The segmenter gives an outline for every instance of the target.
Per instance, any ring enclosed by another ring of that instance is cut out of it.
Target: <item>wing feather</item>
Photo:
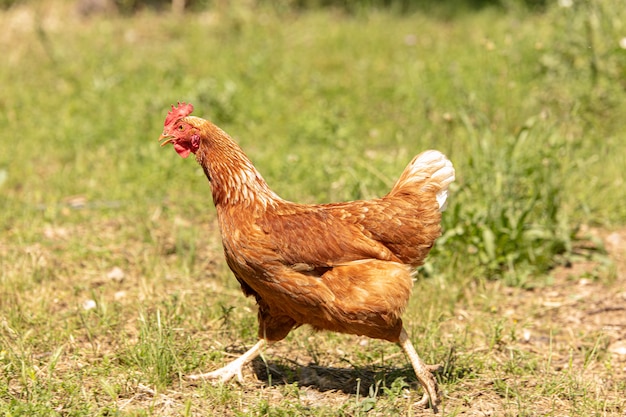
[[[431,247],[434,240],[439,234],[440,213],[432,207],[420,207],[405,198],[384,198],[375,200],[359,201],[312,206],[297,205],[291,210],[282,206],[281,210],[269,211],[256,220],[258,225],[265,235],[267,243],[272,246],[272,250],[284,264],[293,265],[296,270],[304,271],[322,267],[330,267],[347,262],[370,259],[400,262],[414,265],[416,258],[423,258],[423,252]],[[430,205],[437,204],[434,198]]]

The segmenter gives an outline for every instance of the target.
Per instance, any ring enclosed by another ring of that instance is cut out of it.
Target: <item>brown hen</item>
[[[189,377],[228,380],[234,376],[242,378],[242,367],[257,356],[266,343],[282,340],[294,328],[307,323],[316,329],[367,336],[399,343],[406,353],[425,392],[420,405],[430,404],[436,412],[440,399],[436,381],[432,373],[437,367],[424,364],[415,351],[403,326],[401,317],[411,294],[414,268],[421,265],[440,233],[441,212],[445,208],[448,185],[454,180],[455,172],[449,160],[438,151],[426,151],[415,157],[386,196],[374,200],[315,205],[305,205],[286,201],[273,192],[239,146],[223,131],[209,121],[190,115],[193,109],[191,104],[180,103],[168,113],[161,139],[163,145],[170,143],[183,158],[194,152],[209,181],[220,227],[226,260],[246,295],[253,295],[258,303],[259,340],[249,351],[219,370]]]

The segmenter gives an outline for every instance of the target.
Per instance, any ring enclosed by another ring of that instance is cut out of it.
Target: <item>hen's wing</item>
[[[426,253],[439,233],[439,222],[440,216],[436,208],[436,201],[425,207],[416,207],[415,203],[404,198],[384,198],[375,200],[359,201],[313,206],[304,206],[296,205],[269,212],[257,221],[274,253],[282,263],[303,270],[330,267],[353,261],[370,259],[405,263],[413,265],[419,263]]]

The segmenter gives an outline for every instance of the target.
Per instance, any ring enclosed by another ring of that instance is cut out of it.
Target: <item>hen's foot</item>
[[[426,408],[430,405],[434,413],[438,413],[438,406],[440,405],[441,401],[439,394],[438,385],[433,373],[440,369],[442,365],[428,365],[424,364],[424,372],[415,372],[425,392],[421,400],[416,402],[415,406]]]
[[[217,381],[226,382],[230,380],[236,376],[239,383],[243,383],[243,376],[242,371],[244,364],[234,361],[227,365],[217,370],[210,372],[190,375],[186,376],[187,379],[192,380],[213,380]]]
[[[429,403],[434,413],[438,413],[438,407],[441,402],[439,394],[438,385],[433,373],[440,369],[441,365],[428,365],[423,362],[415,350],[404,329],[402,329],[399,342],[407,355],[412,365],[417,377],[425,392],[421,400],[415,403],[416,406],[427,407]]]
[[[443,367],[439,364],[435,365],[429,365],[425,364],[425,367],[429,374],[425,374],[423,378],[418,375],[418,378],[423,387],[425,392],[421,400],[417,401],[414,405],[420,407],[427,408],[430,402],[431,395],[437,400],[432,402],[432,407],[434,412],[437,413],[438,411],[437,407],[440,403],[440,401],[437,382],[432,373],[436,372]]]
[[[265,346],[266,342],[264,339],[260,339],[253,347],[236,359],[225,366],[217,370],[211,372],[191,375],[186,376],[187,379],[192,380],[217,380],[223,382],[227,382],[236,376],[239,383],[243,383],[243,376],[242,371],[243,367],[259,355],[262,348]]]

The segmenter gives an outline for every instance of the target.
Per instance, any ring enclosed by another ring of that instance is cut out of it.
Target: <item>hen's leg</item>
[[[438,411],[437,407],[440,403],[440,399],[438,391],[437,381],[432,373],[440,368],[440,365],[426,365],[418,355],[409,338],[404,328],[401,331],[399,339],[399,343],[407,355],[410,361],[418,379],[422,386],[425,392],[421,400],[416,403],[416,405],[424,407],[428,405],[429,401],[434,412],[437,413]]]
[[[267,343],[265,339],[260,339],[255,345],[239,357],[218,370],[206,373],[190,375],[186,377],[191,380],[210,379],[216,379],[225,382],[236,376],[239,382],[243,382],[243,378],[242,371],[243,367],[259,355],[262,349]]]

